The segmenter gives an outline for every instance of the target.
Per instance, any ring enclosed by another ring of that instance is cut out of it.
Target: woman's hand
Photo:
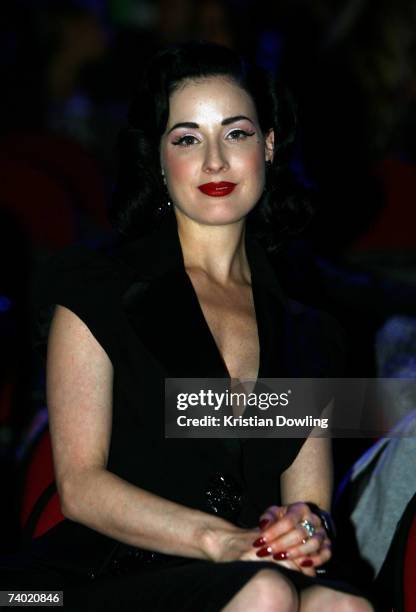
[[[245,561],[267,561],[295,570],[299,570],[298,566],[292,560],[287,560],[268,558],[262,558],[257,555],[258,550],[253,544],[262,536],[260,529],[242,529],[231,524],[228,528],[224,528],[207,531],[204,537],[204,549],[209,560],[217,562],[222,562],[242,560]]]
[[[316,575],[315,568],[327,562],[331,557],[331,543],[319,517],[312,513],[308,505],[303,502],[299,502],[285,506],[271,506],[260,516],[260,524],[262,531],[255,544],[257,548],[257,555],[267,561],[269,556],[276,560],[288,561],[295,564],[297,569],[308,575]],[[316,530],[311,537],[302,523],[306,519]]]

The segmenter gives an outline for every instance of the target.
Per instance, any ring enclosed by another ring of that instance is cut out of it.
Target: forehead
[[[182,121],[193,121],[200,124],[208,122],[216,122],[230,116],[245,115],[256,121],[257,117],[255,106],[251,96],[234,81],[227,77],[218,76],[195,80],[184,81],[171,95],[169,101],[169,118],[168,125]]]

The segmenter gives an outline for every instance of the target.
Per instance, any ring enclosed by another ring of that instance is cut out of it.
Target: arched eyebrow
[[[248,117],[243,115],[238,115],[236,116],[229,117],[222,120],[221,125],[225,126],[241,120],[247,120],[254,125],[254,121]],[[172,131],[177,128],[182,128],[199,129],[199,124],[192,122],[182,122],[174,125],[168,132],[169,135]]]

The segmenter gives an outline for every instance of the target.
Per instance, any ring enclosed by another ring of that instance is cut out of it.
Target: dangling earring
[[[160,215],[161,214],[168,212],[171,208],[171,203],[169,200],[165,203],[157,207],[157,211]]]
[[[166,200],[165,202],[157,207],[157,211],[159,215],[166,213],[171,210],[172,206],[170,200]]]
[[[160,215],[161,214],[165,213],[171,209],[171,203],[169,199],[167,199],[167,201],[163,204],[159,206],[158,205],[157,211]],[[161,172],[162,180],[164,185],[167,198],[169,198],[169,195],[167,189],[167,184],[163,168],[162,168]]]

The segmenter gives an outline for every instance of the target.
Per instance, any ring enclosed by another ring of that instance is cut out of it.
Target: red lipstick
[[[200,185],[198,188],[203,194],[213,197],[218,197],[225,196],[231,193],[235,189],[236,185],[235,183],[222,181],[224,182],[212,182]]]

